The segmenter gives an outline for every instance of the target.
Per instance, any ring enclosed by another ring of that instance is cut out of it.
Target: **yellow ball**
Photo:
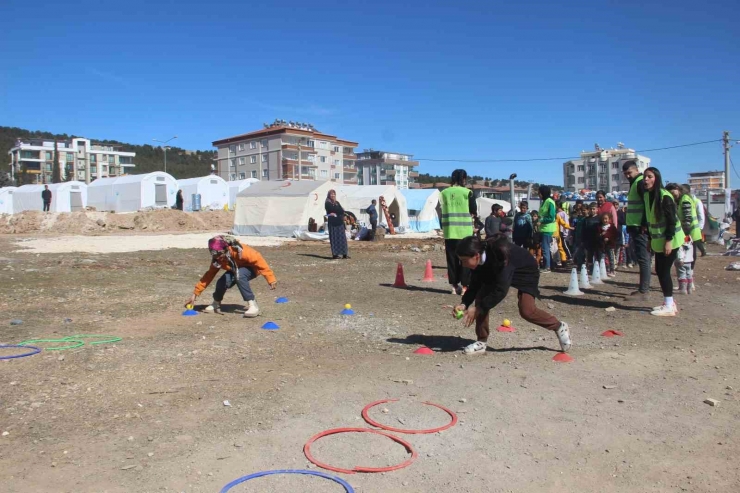
[[[348,303],[344,305],[345,310],[346,309],[351,309],[351,307],[352,309],[351,304]]]
[[[511,323],[509,319],[504,319],[503,322],[503,326],[506,327],[510,327]]]
[[[194,306],[193,304],[188,304],[186,308],[191,310],[195,307]]]

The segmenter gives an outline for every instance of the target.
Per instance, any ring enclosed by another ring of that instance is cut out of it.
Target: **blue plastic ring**
[[[41,348],[33,346],[19,345],[0,345],[0,348],[17,348],[32,349],[35,351],[27,353],[18,355],[4,356],[0,356],[0,360],[11,359],[25,357],[33,355],[41,352]]]
[[[270,470],[256,473],[239,478],[231,482],[224,486],[220,493],[225,493],[235,486],[249,480],[265,476],[279,474],[299,474],[316,476],[333,481],[341,485],[345,489],[346,493],[354,493],[354,489],[347,482],[340,478],[317,471],[305,470]]]

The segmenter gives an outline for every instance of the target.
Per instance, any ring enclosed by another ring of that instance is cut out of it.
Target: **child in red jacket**
[[[598,241],[597,260],[600,261],[608,256],[607,277],[615,277],[615,252],[618,232],[615,225],[612,222],[612,217],[611,213],[603,213],[601,216],[601,226],[598,231],[599,236]]]

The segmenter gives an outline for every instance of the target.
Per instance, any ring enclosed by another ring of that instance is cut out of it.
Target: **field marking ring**
[[[310,438],[304,446],[304,453],[309,461],[322,468],[335,472],[349,474],[353,474],[358,472],[371,473],[387,472],[407,467],[416,460],[418,454],[411,444],[400,438],[384,432],[377,430],[365,428],[337,428],[327,430],[317,434]],[[310,450],[312,443],[321,438],[327,436],[346,432],[369,433],[384,436],[402,445],[411,454],[411,458],[401,463],[396,465],[378,468],[374,468],[361,466],[356,466],[352,469],[345,469],[336,467],[320,462],[313,457]]]
[[[448,429],[455,425],[458,420],[457,415],[449,409],[443,406],[429,402],[421,402],[422,404],[431,406],[439,409],[450,415],[451,419],[450,423],[437,428],[417,430],[395,428],[375,421],[369,417],[368,411],[375,406],[385,403],[399,401],[399,399],[386,399],[373,402],[367,405],[362,411],[362,417],[368,424],[385,430],[399,433],[412,434],[427,434],[434,433]]]
[[[64,339],[72,341],[72,340],[91,339],[101,339],[108,338],[104,340],[98,340],[87,343],[91,345],[96,345],[108,343],[113,343],[121,341],[122,339],[121,337],[106,335],[80,334],[66,337]]]
[[[37,354],[41,352],[41,348],[35,346],[13,345],[0,345],[0,349],[3,348],[15,348],[32,349],[32,352],[16,355],[4,356],[0,356],[0,360],[5,360],[25,357]]]
[[[65,346],[52,347],[48,347],[42,348],[48,351],[64,350],[73,349],[80,347],[84,345],[84,341],[72,339],[29,339],[18,344],[21,345],[25,345],[31,343],[45,342],[46,343],[61,343],[65,342],[74,344]]]
[[[319,477],[333,481],[341,485],[345,489],[346,493],[355,493],[353,488],[347,482],[340,478],[316,471],[304,470],[271,470],[269,471],[264,471],[244,476],[233,481],[224,486],[220,493],[225,493],[238,484],[257,478],[265,476],[281,474],[299,474]]]

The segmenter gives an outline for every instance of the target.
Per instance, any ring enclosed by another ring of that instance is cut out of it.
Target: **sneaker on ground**
[[[655,307],[651,314],[655,316],[676,316],[677,312],[676,306],[675,304],[671,306],[663,305],[659,307]]]
[[[563,352],[568,352],[571,346],[571,342],[568,323],[562,322],[556,332],[561,348]]]
[[[551,270],[549,269],[543,268],[542,270],[541,268],[539,272],[542,274],[547,273],[551,273]]]
[[[207,306],[204,310],[205,313],[216,313],[220,312],[220,302],[218,302],[214,301],[211,305]]]
[[[463,353],[467,355],[479,354],[485,352],[487,347],[487,343],[482,341],[477,341],[467,346],[463,349]]]
[[[254,300],[250,300],[248,301],[247,302],[247,308],[244,313],[244,318],[253,318],[258,316],[259,314],[259,309],[255,301]]]

